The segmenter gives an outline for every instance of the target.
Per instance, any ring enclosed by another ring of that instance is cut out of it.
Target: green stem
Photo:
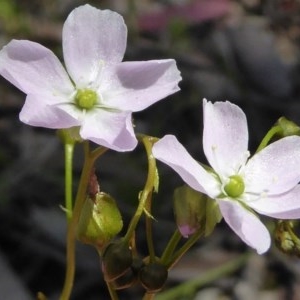
[[[161,263],[164,264],[170,259],[176,248],[178,244],[182,237],[178,229],[176,229],[174,233],[170,239],[161,257]]]
[[[231,273],[236,271],[246,263],[249,254],[247,253],[226,263],[219,267],[217,267],[206,272],[205,274],[176,286],[173,288],[161,293],[157,296],[156,300],[172,300],[182,298],[187,299],[191,299],[192,295],[197,290],[205,285],[210,283]]]
[[[155,184],[156,176],[156,162],[153,156],[151,151],[154,139],[155,138],[144,136],[141,138],[145,146],[148,158],[148,173],[146,183],[139,200],[139,204],[133,217],[130,223],[126,234],[124,237],[124,241],[126,241],[129,243],[130,240],[133,235],[140,218],[143,213],[145,209],[146,202],[149,196],[152,192],[153,188]]]
[[[151,209],[152,199],[152,192],[150,192],[145,205],[145,208],[147,212],[150,216],[146,215],[146,238],[148,247],[150,262],[154,262],[155,260],[155,251],[153,242],[152,225]]]
[[[275,134],[281,132],[282,130],[282,128],[281,127],[277,125],[278,126],[273,126],[267,133],[261,142],[259,146],[256,151],[256,153],[260,151],[266,147]]]
[[[110,295],[111,300],[117,300],[119,299],[115,289],[114,288],[110,282],[106,282],[107,287]]]
[[[65,207],[67,220],[69,223],[72,216],[72,210],[73,204],[72,189],[73,185],[72,184],[73,164],[73,160],[74,148],[75,144],[73,143],[67,143],[64,145],[65,155]]]
[[[172,268],[185,253],[195,244],[204,233],[204,228],[200,228],[197,232],[193,234],[179,250],[175,252],[175,253],[171,258],[170,260],[165,263],[168,268],[168,269]]]
[[[83,169],[81,175],[75,202],[73,213],[67,228],[67,242],[66,265],[66,272],[64,286],[59,300],[69,300],[73,286],[74,279],[75,273],[75,254],[76,232],[76,228],[80,215],[84,202],[86,198],[86,193],[88,184],[93,166],[96,159],[108,149],[102,147],[97,153],[97,155],[91,155],[89,148],[89,144],[86,140],[84,143],[84,162]]]
[[[156,294],[154,293],[145,293],[145,294],[142,299],[143,300],[150,300],[154,299],[154,298]]]

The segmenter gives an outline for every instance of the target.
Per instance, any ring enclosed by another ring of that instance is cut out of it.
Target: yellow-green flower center
[[[237,175],[232,175],[234,176],[230,176],[230,178],[229,182],[225,185],[224,190],[229,197],[235,198],[240,196],[244,192],[245,188],[244,182],[241,176]]]
[[[75,97],[75,102],[78,108],[79,107],[80,109],[84,109],[88,110],[92,109],[97,102],[98,100],[98,96],[96,92],[92,90],[86,89],[80,89],[82,90],[78,90]]]

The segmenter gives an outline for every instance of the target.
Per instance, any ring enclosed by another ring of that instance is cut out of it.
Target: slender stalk
[[[152,192],[150,192],[146,202],[145,208],[148,214],[150,214],[150,216],[146,215],[146,238],[148,247],[150,262],[154,262],[155,260],[155,251],[153,242],[152,225],[151,209],[152,199]]]
[[[245,264],[249,255],[250,254],[246,253],[220,266],[205,272],[206,273],[192,280],[183,283],[173,288],[159,294],[157,296],[156,300],[171,300],[178,299],[182,297],[190,299],[196,290],[210,283],[231,273],[236,271]]]
[[[175,253],[171,258],[170,260],[165,263],[168,268],[168,269],[172,268],[185,253],[195,244],[204,233],[204,228],[200,228],[197,232],[193,234],[179,250],[175,252]]]
[[[76,197],[73,213],[67,228],[67,242],[66,265],[66,272],[64,286],[59,300],[69,300],[73,286],[74,279],[75,273],[75,255],[76,233],[76,228],[84,202],[86,198],[86,192],[91,172],[94,165],[95,160],[102,154],[107,150],[104,148],[100,148],[103,150],[97,152],[97,155],[91,155],[88,142],[84,142],[84,163],[82,172]]]
[[[111,298],[111,300],[117,300],[119,299],[115,289],[113,287],[111,283],[110,282],[106,282],[107,287]]]
[[[143,300],[150,300],[154,299],[156,294],[152,293],[145,293],[145,294],[142,299]]]
[[[42,292],[38,292],[37,295],[37,300],[47,300],[47,298]]]
[[[73,201],[72,191],[73,183],[72,185],[73,165],[73,157],[75,144],[73,143],[67,143],[64,145],[65,155],[65,207],[67,220],[69,223],[72,215]]]
[[[178,229],[173,233],[173,234],[168,243],[161,257],[161,263],[164,264],[170,259],[174,252],[178,244],[182,237]]]
[[[139,200],[139,204],[133,217],[132,218],[130,223],[126,234],[124,237],[124,241],[125,241],[129,242],[134,233],[134,232],[139,221],[141,216],[143,213],[145,209],[146,202],[148,198],[151,194],[155,183],[156,175],[156,162],[153,156],[151,151],[154,138],[145,136],[141,138],[145,146],[148,158],[148,172],[147,179]]]
[[[260,151],[266,147],[272,138],[276,133],[281,132],[282,128],[281,127],[277,125],[278,126],[273,126],[267,133],[261,142],[259,146],[256,151],[256,153]]]

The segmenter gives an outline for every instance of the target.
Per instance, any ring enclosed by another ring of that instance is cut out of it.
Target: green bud
[[[281,130],[278,134],[279,135],[282,137],[290,136],[295,135],[300,135],[300,127],[295,123],[289,120],[284,117],[281,117],[277,122],[277,124],[275,125],[279,126]]]
[[[90,244],[96,247],[100,250],[120,232],[123,226],[122,218],[118,208],[113,198],[107,194],[101,192],[96,194],[93,201],[91,197],[87,197],[82,209],[77,228],[77,236],[80,241],[84,243]]]
[[[230,176],[230,182],[225,185],[224,190],[228,196],[234,198],[238,197],[243,194],[243,193],[245,189],[245,185],[242,177],[238,175],[232,175],[234,176]]]
[[[103,254],[102,264],[102,268],[104,275],[105,281],[109,282],[113,281],[120,277],[128,271],[132,267],[133,259],[132,252],[127,243],[126,243],[121,240],[119,240],[108,245]]]
[[[199,229],[201,225],[201,221],[203,221],[205,216],[206,199],[206,195],[200,193],[192,189],[189,186],[185,185],[176,189],[175,189],[173,198],[174,202],[174,212],[176,220],[177,225],[180,232],[184,237],[188,237],[194,233]]]
[[[156,263],[150,263],[141,268],[141,269],[139,273],[139,279],[142,285],[147,291],[149,293],[155,293],[161,290],[163,287],[168,277],[168,272],[167,267],[159,263],[155,262]]]
[[[218,207],[217,202],[211,199],[206,195],[194,190],[190,187],[186,185],[178,188],[174,191],[174,212],[176,220],[177,225],[180,232],[184,237],[188,237],[194,233],[202,227],[206,236],[211,233],[215,226],[222,218]]]

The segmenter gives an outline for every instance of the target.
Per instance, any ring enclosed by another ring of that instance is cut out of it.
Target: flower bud
[[[277,121],[276,125],[280,127],[281,131],[277,134],[281,137],[285,137],[295,135],[300,135],[300,127],[296,124],[293,122],[289,120],[284,117],[282,117]]]
[[[278,249],[284,253],[290,255],[295,255],[299,257],[300,257],[300,241],[298,237],[294,234],[293,229],[293,223],[290,221],[285,221],[279,220],[276,225],[274,237],[275,241],[275,244]]]
[[[120,232],[123,226],[122,218],[118,208],[113,198],[107,194],[100,192],[95,195],[94,199],[88,196],[83,206],[81,214],[79,220],[77,228],[77,236],[80,241],[84,243],[90,244],[98,248],[98,249],[102,249],[108,242]]]
[[[127,243],[126,243],[121,240],[119,240],[108,245],[103,254],[102,266],[103,274],[104,272],[104,277],[107,282],[113,281],[121,276],[127,272],[131,268],[133,261],[132,252]]]
[[[161,290],[163,287],[168,277],[168,272],[167,267],[159,263],[155,262],[156,263],[150,263],[141,268],[141,269],[139,273],[139,279],[142,285],[147,291],[149,293],[155,293]]]
[[[174,192],[174,212],[178,228],[183,237],[187,238],[194,233],[202,226],[205,231],[205,235],[209,235],[217,223],[221,220],[221,215],[218,207],[216,202],[204,194],[201,193],[194,190],[185,184],[184,186],[177,188]]]

